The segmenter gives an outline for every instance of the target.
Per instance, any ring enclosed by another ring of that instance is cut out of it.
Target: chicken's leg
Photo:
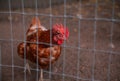
[[[41,69],[39,81],[43,81],[43,69]]]
[[[25,72],[26,72],[27,69],[30,75],[31,75],[30,67],[28,62],[26,62],[25,67],[24,73]]]

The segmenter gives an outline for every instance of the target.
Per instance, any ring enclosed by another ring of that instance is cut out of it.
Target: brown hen
[[[54,63],[59,57],[61,53],[61,46],[60,46],[64,41],[65,40],[68,38],[69,34],[69,33],[68,29],[61,24],[57,24],[53,25],[52,29],[47,29],[41,25],[41,24],[38,18],[34,18],[33,17],[32,22],[29,29],[28,30],[26,34],[26,43],[23,42],[18,45],[18,55],[23,58],[25,58],[29,60],[34,63],[35,63],[39,62],[38,63],[41,69],[44,69],[49,67],[50,63]],[[42,79],[42,76],[41,77]]]

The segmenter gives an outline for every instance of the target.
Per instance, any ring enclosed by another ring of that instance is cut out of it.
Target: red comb
[[[52,26],[54,27],[53,28],[54,30],[61,29],[64,31],[65,31],[66,35],[65,33],[67,39],[69,36],[69,31],[67,27],[65,27],[61,24],[56,24]]]

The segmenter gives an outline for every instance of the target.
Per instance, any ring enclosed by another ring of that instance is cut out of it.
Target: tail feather
[[[41,24],[39,18],[35,17],[34,16],[31,23],[32,25],[36,25],[40,26]]]
[[[39,18],[35,17],[33,17],[30,27],[27,31],[26,35],[29,36],[35,33],[39,30],[40,31],[46,31],[47,29],[43,26],[41,24]]]
[[[40,28],[41,24],[39,18],[35,17],[33,17],[30,27],[27,31],[26,35],[29,36],[37,31],[37,28]]]

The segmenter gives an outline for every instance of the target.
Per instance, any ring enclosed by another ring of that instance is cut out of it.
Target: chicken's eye
[[[57,31],[56,34],[60,34],[60,31]]]

